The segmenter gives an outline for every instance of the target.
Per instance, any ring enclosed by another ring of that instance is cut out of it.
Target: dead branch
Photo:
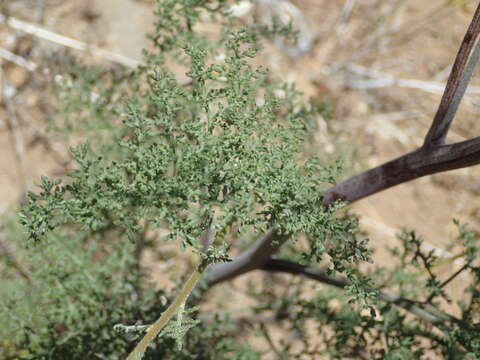
[[[37,69],[38,65],[15,54],[3,48],[0,48],[0,57],[6,60],[26,69],[30,71],[34,71]]]
[[[445,91],[446,85],[444,82],[436,81],[428,81],[413,79],[398,78],[390,74],[368,69],[355,64],[351,64],[344,67],[347,76],[346,84],[349,88],[361,90],[388,87],[397,87],[415,89],[435,94],[441,94]],[[470,94],[480,94],[480,86],[469,86],[467,93]],[[448,68],[451,72],[451,67]]]
[[[53,42],[60,45],[82,51],[87,51],[95,55],[130,68],[136,68],[141,62],[129,58],[125,56],[113,53],[75,39],[55,33],[37,25],[23,21],[13,17],[0,14],[0,23],[4,22],[13,29]]]
[[[448,130],[467,87],[480,56],[479,44],[478,43],[468,65],[467,65],[471,52],[480,32],[480,4],[475,13],[461,45],[448,80],[446,88],[430,128],[425,139],[424,146],[431,146],[444,144]]]

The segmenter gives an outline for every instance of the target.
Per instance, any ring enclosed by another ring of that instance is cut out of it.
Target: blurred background
[[[299,36],[296,45],[274,41],[265,45],[265,52],[260,61],[271,69],[272,73],[293,84],[308,97],[332,104],[332,117],[319,122],[319,133],[312,134],[321,146],[311,151],[321,154],[344,155],[348,160],[344,178],[413,150],[421,145],[437,107],[453,61],[476,6],[476,0],[259,0],[255,1],[239,1],[234,11],[247,22],[255,15],[266,21],[275,15],[285,22],[291,21]],[[0,211],[3,216],[15,210],[41,175],[62,175],[70,164],[68,150],[64,142],[47,131],[48,119],[54,115],[49,105],[49,84],[62,79],[51,75],[52,67],[57,66],[60,57],[80,60],[85,63],[112,66],[134,67],[142,62],[142,49],[150,46],[146,34],[152,30],[154,0],[0,0]],[[446,245],[454,236],[453,217],[480,229],[479,177],[480,170],[478,166],[423,178],[377,194],[354,204],[352,209],[360,218],[362,228],[368,231],[375,247],[390,243],[400,227],[416,229],[439,254],[448,252]],[[480,135],[479,109],[480,97],[480,80],[475,76],[449,133],[449,143]],[[380,263],[389,261],[380,249],[374,257]],[[205,24],[205,31],[215,31]]]

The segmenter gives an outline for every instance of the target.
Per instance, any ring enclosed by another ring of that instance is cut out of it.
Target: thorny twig
[[[439,288],[443,288],[444,287],[459,275],[465,270],[470,267],[470,264],[466,263],[468,264],[465,264],[458,270],[447,279],[440,284],[439,287]],[[425,301],[425,303],[430,303],[436,295],[435,293],[431,293],[431,294]]]

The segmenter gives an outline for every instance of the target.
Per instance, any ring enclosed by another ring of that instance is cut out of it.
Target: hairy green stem
[[[156,322],[149,327],[146,334],[127,358],[127,360],[140,360],[142,357],[148,346],[160,332],[176,312],[185,302],[188,296],[192,291],[203,272],[205,268],[201,263],[190,276],[175,299],[167,309]]]

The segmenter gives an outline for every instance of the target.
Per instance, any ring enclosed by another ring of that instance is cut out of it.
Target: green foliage
[[[122,359],[133,347],[132,338],[120,335],[113,329],[116,323],[152,323],[166,306],[165,297],[171,298],[170,294],[154,290],[149,286],[139,286],[144,280],[145,275],[136,269],[133,244],[112,241],[116,235],[114,231],[94,236],[76,231],[58,235],[49,235],[33,249],[22,249],[25,239],[19,226],[11,224],[7,234],[11,242],[17,246],[17,255],[21,261],[28,264],[28,281],[21,281],[13,272],[3,278],[0,292],[0,359]],[[172,358],[179,359],[228,359],[237,354],[251,354],[246,359],[256,359],[255,352],[234,339],[235,325],[227,318],[218,318],[213,320],[195,321],[195,327],[180,349],[175,346],[175,340],[168,337],[161,337],[148,351],[144,359]],[[183,328],[192,322],[185,322]]]
[[[140,229],[139,222],[146,219],[152,226],[169,229],[171,239],[181,239],[184,245],[199,249],[198,238],[211,226],[217,235],[216,243],[221,242],[234,226],[239,233],[252,232],[259,234],[276,223],[280,233],[293,234],[304,232],[311,234],[318,244],[312,247],[311,256],[322,257],[324,239],[352,230],[352,224],[332,215],[337,208],[323,209],[320,191],[325,182],[333,182],[338,168],[322,166],[317,158],[303,160],[300,154],[306,119],[316,115],[304,109],[296,91],[270,78],[267,70],[261,67],[253,69],[246,60],[259,52],[258,32],[251,28],[235,28],[229,19],[218,41],[208,42],[192,30],[200,15],[192,3],[162,2],[159,8],[160,18],[156,28],[166,33],[154,38],[157,45],[163,51],[183,49],[181,59],[190,66],[187,74],[192,80],[186,85],[179,85],[172,73],[164,67],[150,65],[142,69],[149,86],[128,101],[124,109],[123,136],[116,146],[122,155],[112,160],[86,144],[72,150],[78,169],[67,174],[70,179],[64,186],[58,180],[42,179],[40,194],[29,194],[29,205],[23,212],[23,223],[28,228],[31,240],[36,240],[63,223],[75,223],[93,232],[112,225],[121,228],[131,236]],[[217,61],[214,55],[222,51],[224,60]],[[163,62],[163,53],[154,64]]]

